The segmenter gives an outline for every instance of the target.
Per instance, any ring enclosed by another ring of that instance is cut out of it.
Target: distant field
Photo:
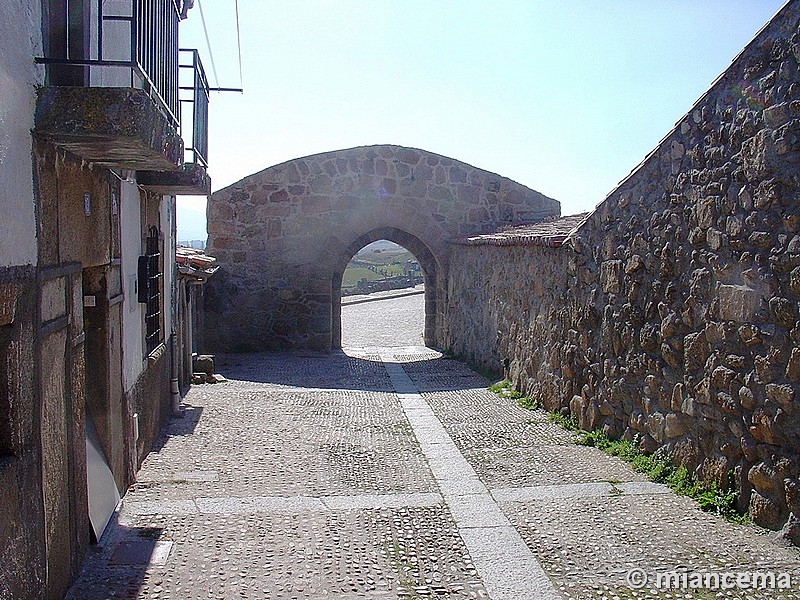
[[[342,287],[346,288],[355,287],[358,281],[365,278],[369,281],[377,280],[382,278],[382,276],[366,268],[360,267],[352,267],[349,264],[344,273],[342,283]]]
[[[407,261],[416,261],[413,254],[402,248],[396,250],[392,249],[375,252],[368,251],[357,255],[351,260],[344,272],[342,283],[342,288],[353,288],[361,279],[365,278],[369,281],[376,281],[384,278],[405,274]]]

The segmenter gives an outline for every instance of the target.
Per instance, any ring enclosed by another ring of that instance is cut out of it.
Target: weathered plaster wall
[[[177,236],[175,214],[175,196],[162,196],[159,209],[159,228],[163,235],[163,255],[165,259],[163,263],[163,289],[164,305],[163,326],[166,340],[172,332],[176,298],[175,300],[173,293],[176,283],[176,262],[170,258],[176,256]]]
[[[0,3],[0,203],[4,211],[4,218],[0,220],[0,266],[35,264],[37,255],[33,184],[31,134],[37,86],[43,82],[43,68],[35,64],[32,57],[41,54],[42,41],[41,26],[41,6],[39,0],[10,0]]]
[[[791,1],[644,162],[606,199],[562,248],[553,250],[459,247],[450,281],[451,299],[464,297],[467,309],[453,312],[454,321],[448,324],[449,346],[483,364],[508,362],[507,373],[517,386],[552,410],[572,411],[586,429],[600,427],[613,436],[640,437],[646,450],[664,448],[704,479],[723,483],[732,470],[743,503],[757,523],[777,529],[789,520],[785,533],[800,541],[800,429],[798,425],[800,390],[800,143],[800,3]],[[478,322],[487,338],[496,327],[498,339],[488,347],[472,350],[481,341],[470,330]],[[499,275],[484,279],[493,264]]]
[[[221,268],[205,287],[206,347],[214,351],[298,347],[326,350],[337,344],[341,274],[350,258],[366,243],[385,237],[402,244],[417,255],[426,274],[427,342],[440,345],[450,249],[448,238],[493,229],[505,223],[535,221],[560,212],[559,203],[508,179],[430,152],[396,146],[371,146],[333,152],[297,159],[262,171],[213,194],[208,209],[209,253],[216,257]]]
[[[123,385],[126,392],[131,390],[143,371],[144,305],[139,303],[137,297],[137,266],[138,257],[143,254],[141,200],[141,193],[133,181],[122,181],[120,188],[120,222],[121,268],[123,287],[125,296],[122,309],[123,361]]]

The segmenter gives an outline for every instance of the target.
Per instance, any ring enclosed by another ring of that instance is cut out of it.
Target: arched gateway
[[[393,240],[413,253],[423,269],[426,287],[425,343],[436,347],[442,339],[447,307],[447,276],[452,246],[447,242],[453,238],[496,230],[504,225],[535,222],[560,213],[560,203],[508,179],[437,154],[398,146],[382,145],[340,150],[297,159],[263,170],[213,194],[208,207],[209,253],[217,257],[221,268],[205,289],[205,345],[213,351],[246,351],[285,348],[328,350],[341,346],[341,278],[349,259],[366,244],[381,239]]]

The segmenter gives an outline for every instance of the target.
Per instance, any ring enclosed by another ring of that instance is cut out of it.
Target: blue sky
[[[652,150],[785,1],[781,0],[397,0],[239,0],[244,93],[213,93],[210,110],[210,172],[215,190],[271,165],[309,154],[362,145],[390,143],[427,149],[506,176],[561,201],[563,215],[591,209]],[[239,87],[234,0],[201,0],[216,69],[212,68],[197,0],[181,28],[181,46],[199,48],[213,86]],[[180,198],[178,215],[179,239],[203,239],[204,199]]]

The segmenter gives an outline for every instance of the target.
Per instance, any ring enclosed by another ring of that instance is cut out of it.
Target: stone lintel
[[[130,88],[67,87],[44,87],[39,90],[36,109],[34,134],[68,150],[87,161],[105,166],[137,170],[174,171],[182,164],[183,142],[176,128],[144,90]]]
[[[148,190],[158,194],[171,195],[197,195],[208,196],[211,192],[211,180],[204,166],[194,163],[186,163],[177,171],[138,171],[137,176],[137,183]]]

